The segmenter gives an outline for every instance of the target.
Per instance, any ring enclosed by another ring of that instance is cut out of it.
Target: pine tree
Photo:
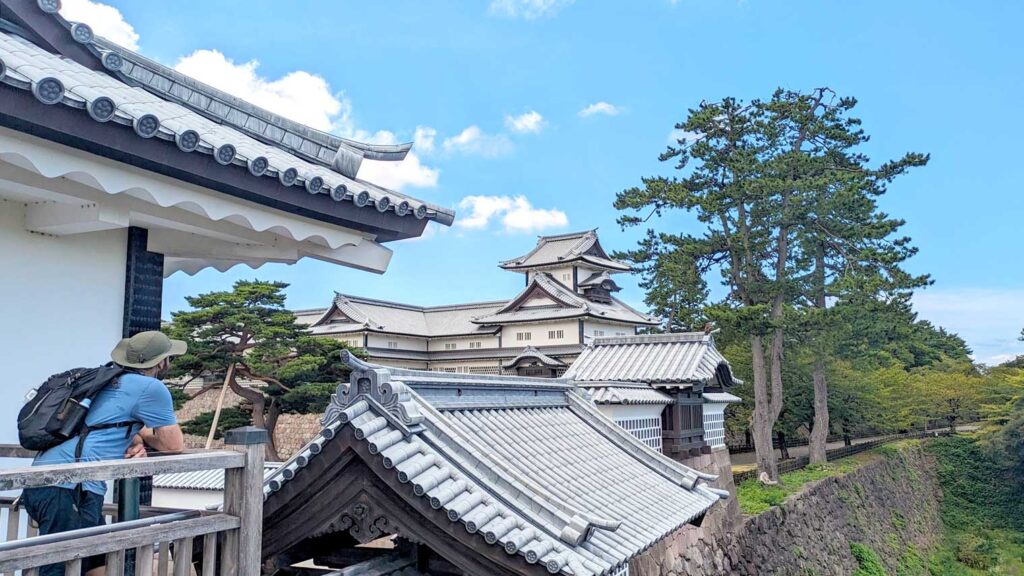
[[[344,343],[331,339],[311,336],[285,306],[285,282],[237,281],[231,291],[218,291],[185,298],[192,310],[172,313],[173,322],[167,331],[174,337],[184,339],[189,343],[188,353],[176,359],[173,365],[176,375],[208,376],[217,382],[204,388],[203,392],[218,387],[226,380],[231,390],[246,400],[251,410],[251,424],[268,429],[270,440],[267,447],[267,459],[280,460],[272,437],[281,412],[320,413],[337,383],[348,378],[349,369],[341,360],[340,351],[348,348]],[[256,387],[241,386],[239,379],[262,383]],[[366,352],[359,350],[356,354],[363,357]]]

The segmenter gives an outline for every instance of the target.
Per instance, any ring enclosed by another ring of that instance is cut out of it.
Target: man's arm
[[[174,424],[152,429],[144,427],[140,430],[139,435],[144,443],[163,453],[178,453],[182,451],[184,447],[184,442],[182,430],[178,424]]]

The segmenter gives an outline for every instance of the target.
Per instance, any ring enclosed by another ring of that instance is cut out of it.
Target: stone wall
[[[712,487],[728,491],[733,497],[715,506],[702,521],[701,526],[705,531],[714,532],[721,532],[731,530],[741,519],[738,503],[735,497],[736,493],[736,487],[733,478],[730,455],[727,449],[717,449],[709,453],[683,459],[679,462],[698,471],[718,476],[717,480],[711,483]]]
[[[280,414],[275,428],[274,439],[278,455],[283,459],[287,459],[297,453],[299,449],[321,431],[320,421],[322,414]]]
[[[715,575],[849,575],[858,567],[850,551],[850,543],[864,544],[876,552],[891,574],[909,552],[929,550],[941,532],[941,522],[938,511],[941,494],[935,475],[934,463],[919,446],[906,448],[844,476],[825,479],[809,486],[783,503],[757,516],[742,518],[734,531],[713,530],[706,524],[701,527],[684,527],[630,562],[630,576],[678,576],[694,574]]]

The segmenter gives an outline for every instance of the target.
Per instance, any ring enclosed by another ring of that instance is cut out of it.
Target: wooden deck
[[[264,430],[247,428],[228,432],[225,450],[194,452],[171,456],[6,469],[0,470],[0,491],[95,480],[114,480],[161,474],[221,469],[225,471],[224,503],[219,511],[186,511],[149,507],[140,508],[140,519],[118,522],[115,506],[108,505],[103,509],[108,525],[41,536],[13,497],[0,498],[4,530],[0,534],[0,575],[36,576],[41,566],[64,563],[66,575],[78,576],[84,557],[106,555],[107,576],[125,576],[126,557],[134,557],[134,574],[141,576],[157,573],[161,576],[189,576],[194,568],[202,576],[252,576],[260,573],[260,547],[262,531]]]

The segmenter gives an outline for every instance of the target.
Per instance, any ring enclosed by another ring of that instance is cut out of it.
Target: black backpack
[[[91,430],[127,426],[129,435],[134,422],[123,422],[87,427],[85,421],[89,407],[98,393],[115,381],[126,371],[113,363],[95,368],[78,368],[51,376],[30,397],[19,413],[18,420],[19,441],[22,447],[30,450],[43,451],[58,445],[75,436],[80,438],[76,452],[76,459],[80,458],[85,438]]]

